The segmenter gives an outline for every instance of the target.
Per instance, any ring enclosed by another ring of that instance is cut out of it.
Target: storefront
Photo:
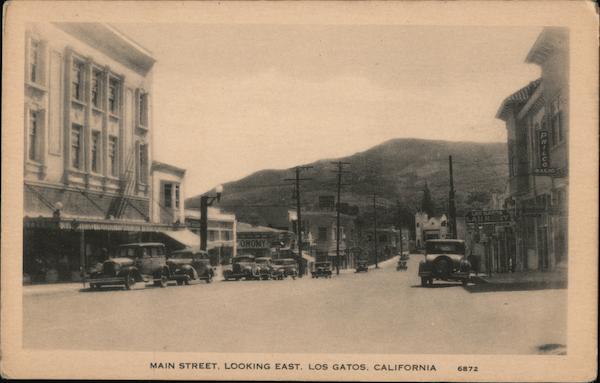
[[[24,217],[24,242],[23,261],[24,283],[33,283],[81,281],[86,270],[90,267],[103,260],[118,246],[127,243],[145,241],[156,241],[164,243],[169,251],[184,247],[180,242],[170,240],[164,233],[176,230],[174,226],[142,222],[118,220],[82,219],[54,217]]]

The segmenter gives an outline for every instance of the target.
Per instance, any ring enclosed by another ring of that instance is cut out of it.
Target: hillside
[[[303,206],[309,208],[317,203],[319,195],[336,195],[336,166],[330,163],[338,160],[350,163],[344,167],[347,172],[343,177],[342,202],[358,206],[361,213],[372,210],[372,195],[377,192],[378,204],[391,208],[398,203],[412,212],[419,208],[424,185],[427,183],[438,211],[445,212],[447,204],[449,182],[448,175],[448,156],[452,154],[457,207],[458,214],[485,203],[492,192],[503,191],[507,175],[506,143],[494,143],[454,142],[414,139],[393,139],[372,148],[343,158],[322,160],[309,164],[313,168],[302,172],[302,176],[312,180],[303,181],[301,188]],[[262,170],[239,180],[224,184],[224,194],[219,206],[238,215],[238,219],[265,224],[269,221],[268,217],[273,211],[295,206],[293,182],[283,180],[294,177],[294,168],[285,170]],[[185,200],[188,207],[199,207],[199,195]]]

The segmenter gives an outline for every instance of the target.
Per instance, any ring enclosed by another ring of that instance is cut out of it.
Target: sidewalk
[[[51,283],[43,284],[23,285],[23,296],[30,296],[53,295],[67,293],[76,293],[83,289],[83,282],[71,282],[69,283]],[[85,287],[90,287],[87,283]]]
[[[379,269],[389,266],[389,265],[397,263],[399,257],[400,256],[396,255],[390,258],[383,261],[378,262]],[[351,268],[341,269],[340,270],[340,274],[347,273],[355,273],[356,271],[354,267]],[[375,270],[376,268],[374,264],[368,266],[369,270]],[[333,270],[335,274],[335,265],[333,265]]]
[[[476,284],[467,286],[467,290],[472,292],[485,291],[510,291],[527,290],[550,289],[563,289],[567,288],[568,273],[564,268],[552,271],[534,271],[507,273],[495,273],[490,276],[485,274],[471,275],[471,280]]]

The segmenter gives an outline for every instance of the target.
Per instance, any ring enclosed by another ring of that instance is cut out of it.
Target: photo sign
[[[271,242],[266,239],[256,238],[252,239],[241,239],[236,242],[238,242],[237,244],[238,248],[245,249],[259,249],[270,248],[270,243]]]
[[[511,219],[510,214],[507,210],[474,210],[476,211],[471,211],[466,214],[465,219],[466,223],[478,223],[476,224],[485,223],[497,223],[510,222]]]

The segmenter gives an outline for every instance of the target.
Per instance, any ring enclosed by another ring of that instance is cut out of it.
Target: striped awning
[[[112,219],[92,219],[41,217],[24,217],[24,228],[47,228],[67,230],[123,231],[144,232],[160,232],[173,230],[173,225],[151,223],[143,221],[133,221]]]

